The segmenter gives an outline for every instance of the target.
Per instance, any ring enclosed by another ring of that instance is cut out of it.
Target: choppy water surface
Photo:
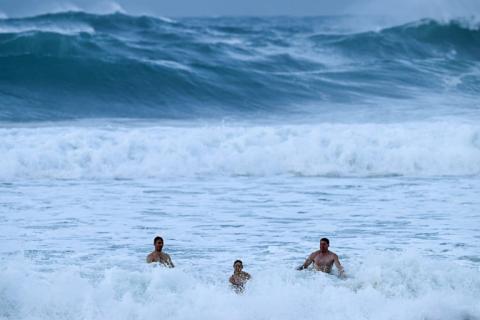
[[[359,315],[366,318],[428,318],[445,319],[478,317],[479,271],[479,237],[480,219],[478,193],[480,182],[477,178],[419,179],[395,177],[364,179],[355,178],[287,177],[267,178],[238,177],[234,178],[83,181],[59,180],[20,181],[1,185],[2,309],[4,317],[40,318],[53,314],[55,318],[79,319],[112,317],[141,318],[152,312],[167,312],[173,318],[190,319],[192,306],[201,317],[222,318],[227,314],[234,318],[291,318],[294,314],[309,315],[304,305],[316,305],[320,312],[332,312],[332,318]],[[344,281],[329,276],[294,271],[308,253],[316,249],[321,236],[331,238],[331,249],[338,253],[349,275]],[[239,298],[229,291],[226,281],[233,261],[240,257],[254,277],[245,294]],[[152,249],[151,242],[155,234],[162,234],[166,242],[165,251],[170,253],[177,267],[174,271],[144,265],[145,255]],[[348,309],[340,308],[345,299],[350,304]],[[417,309],[415,313],[405,309],[405,305]]]
[[[427,19],[397,25],[387,18],[351,17],[188,18],[173,20],[123,14],[98,15],[73,12],[14,19],[0,19],[0,319],[220,319],[319,319],[480,320],[480,195],[480,30],[473,17],[442,21]],[[346,269],[347,278],[294,269],[317,247],[321,237],[328,237]],[[165,249],[178,267],[170,270],[144,263],[156,234],[165,237]],[[234,293],[227,284],[234,260],[240,258],[253,277],[242,296]]]

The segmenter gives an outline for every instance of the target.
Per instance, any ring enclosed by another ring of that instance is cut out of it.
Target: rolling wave
[[[122,179],[174,177],[219,176],[333,176],[337,177],[418,176],[422,177],[472,175],[480,175],[480,129],[478,125],[462,123],[418,123],[400,124],[338,124],[255,126],[162,126],[116,127],[111,125],[91,127],[63,127],[7,128],[1,129],[0,152],[3,156],[0,166],[0,179]]]
[[[58,120],[105,117],[151,118],[184,118],[238,114],[279,113],[292,110],[299,105],[367,104],[378,99],[410,100],[421,94],[477,95],[480,91],[480,30],[477,26],[460,21],[441,23],[430,19],[374,31],[361,32],[332,30],[335,19],[331,17],[305,18],[216,18],[169,20],[143,16],[137,17],[122,14],[96,15],[79,12],[68,12],[18,19],[0,20],[0,121]],[[313,108],[308,112],[318,112]]]

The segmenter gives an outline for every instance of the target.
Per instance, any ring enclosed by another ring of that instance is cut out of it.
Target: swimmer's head
[[[241,271],[243,268],[243,264],[241,260],[236,260],[233,265],[235,271]]]
[[[320,241],[320,251],[323,252],[327,252],[329,247],[329,239],[325,238],[322,238]]]
[[[156,237],[155,237],[153,242],[155,247],[155,250],[158,251],[162,251],[162,250],[164,243],[163,238],[159,236],[158,236]]]

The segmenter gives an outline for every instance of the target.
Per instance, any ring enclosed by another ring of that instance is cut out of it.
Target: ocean
[[[375,16],[161,18],[118,13],[101,15],[82,12],[62,12],[23,18],[0,18],[0,319],[210,319],[323,319],[480,320],[480,24],[472,18],[415,20],[401,23]],[[325,237],[330,238],[330,249],[338,255],[348,277],[340,279],[334,266],[332,274],[295,270]],[[165,239],[164,249],[177,267],[170,269],[144,263],[157,234]],[[235,293],[227,284],[236,259],[243,260],[244,270],[253,275],[242,294]]]

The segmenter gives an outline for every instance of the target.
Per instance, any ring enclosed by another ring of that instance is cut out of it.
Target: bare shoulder
[[[338,260],[338,255],[336,253],[332,252],[330,252],[331,257],[334,259]]]
[[[149,253],[146,258],[147,262],[152,262],[153,258],[153,254],[155,253],[151,252],[153,253]]]
[[[316,256],[320,253],[319,249],[318,251],[316,251],[310,254],[309,259],[314,260]]]

